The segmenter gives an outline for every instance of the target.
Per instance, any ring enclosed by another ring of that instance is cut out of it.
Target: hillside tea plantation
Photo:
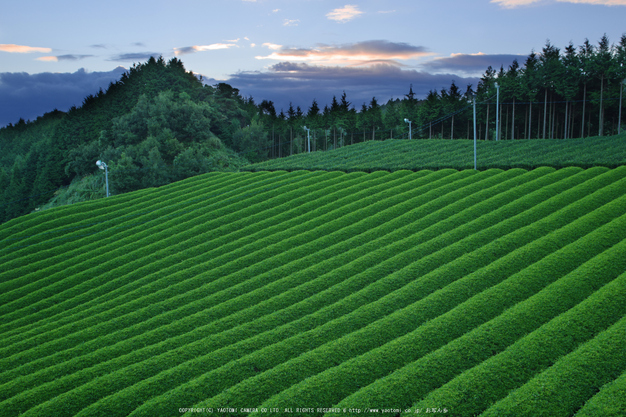
[[[451,168],[458,169],[474,169],[474,145],[472,140],[443,140],[437,139],[391,140],[383,141],[368,141],[326,152],[301,153],[287,158],[274,159],[246,166],[241,169],[248,171],[281,170],[341,170],[346,172],[357,171],[372,172],[378,170],[394,171],[404,169],[414,170]],[[539,140],[477,141],[477,169],[499,168],[504,169],[515,168],[532,169],[542,166],[548,166],[559,168],[574,166],[585,168],[596,166],[603,166],[611,168],[626,165],[626,133],[618,136],[560,140]]]
[[[369,414],[390,415],[442,414],[456,416],[626,416],[626,166],[614,167],[458,170],[438,166],[437,170],[356,172],[331,171],[266,171],[205,174],[166,186],[35,213],[0,224],[0,416],[144,416],[239,415],[322,416]],[[623,158],[624,148],[611,154]]]

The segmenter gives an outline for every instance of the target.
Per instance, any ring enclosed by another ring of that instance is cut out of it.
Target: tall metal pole
[[[305,126],[303,128],[307,131],[307,135],[308,149],[308,153],[310,153],[310,129]]]
[[[620,93],[619,104],[618,123],[618,135],[621,134],[621,117],[622,103],[622,99],[623,83],[620,83]],[[626,80],[624,80],[625,81],[626,83]]]
[[[477,170],[477,138],[476,117],[476,99],[474,95],[473,100],[473,120],[474,140],[474,169]]]
[[[404,122],[409,124],[409,140],[413,139],[412,138],[411,125],[412,122],[406,118],[405,117]]]
[[[107,164],[99,160],[96,163],[96,164],[99,168],[100,169],[105,170],[106,191],[106,197],[109,197],[110,193],[109,195],[108,175],[108,168]]]
[[[106,191],[106,196],[108,197],[110,196],[109,192],[108,175],[108,167],[105,163],[105,173]]]
[[[494,140],[498,141],[499,139],[499,91],[500,87],[497,82],[496,84],[495,82],[495,86],[497,90],[497,95],[496,114],[496,139]]]

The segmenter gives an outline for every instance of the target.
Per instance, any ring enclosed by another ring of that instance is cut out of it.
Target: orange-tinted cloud
[[[338,21],[336,22],[345,23],[364,13],[359,10],[357,5],[346,5],[342,8],[335,9],[327,14],[326,15],[327,19]]]
[[[11,44],[0,44],[0,51],[12,53],[34,53],[32,52],[48,53],[52,51],[52,48],[34,47],[21,45]]]
[[[282,48],[283,46],[281,45],[269,43],[263,43],[262,46],[264,46],[272,50],[278,50]]]
[[[559,2],[580,3],[591,4],[611,6],[626,6],[626,0],[556,0]]]
[[[587,4],[595,5],[614,6],[626,6],[626,0],[556,0],[554,1],[566,3]],[[520,7],[542,2],[541,0],[491,0],[492,3],[496,3],[500,5],[505,8],[513,8]],[[543,1],[543,2],[548,3],[548,1]]]
[[[75,61],[80,60],[94,56],[92,55],[85,55],[65,54],[67,55],[49,56],[45,56],[37,58],[37,60],[42,61],[54,62],[63,61]]]
[[[406,43],[398,43],[381,40],[373,40],[337,46],[321,45],[314,48],[286,48],[273,45],[274,52],[266,56],[257,56],[256,59],[268,59],[284,61],[290,61],[309,62],[318,64],[349,65],[357,65],[370,64],[383,61],[391,64],[396,60],[404,60],[413,59],[429,55],[424,47],[410,45]],[[268,43],[263,45],[269,47]]]

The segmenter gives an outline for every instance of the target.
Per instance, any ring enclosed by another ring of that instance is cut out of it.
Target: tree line
[[[598,136],[617,134],[621,127],[620,123],[623,82],[626,78],[626,33],[617,45],[610,43],[606,35],[594,46],[587,38],[582,46],[576,47],[571,43],[562,50],[548,41],[539,54],[532,51],[523,63],[515,59],[507,69],[488,67],[475,88],[471,84],[461,89],[453,80],[449,87],[430,91],[424,99],[417,99],[411,86],[405,97],[380,104],[375,97],[358,110],[348,101],[345,91],[339,100],[334,96],[331,103],[323,108],[314,99],[307,111],[291,105],[286,112],[277,113],[272,101],[264,100],[259,104],[255,129],[267,135],[259,143],[259,153],[251,155],[253,160],[286,156],[308,150],[308,140],[312,150],[326,150],[369,140],[384,140],[388,138],[408,138],[410,128],[411,138],[451,139],[472,138],[472,102],[475,97],[478,104],[477,117],[477,131],[479,139],[490,140],[496,139],[496,124],[499,139],[544,139]]]

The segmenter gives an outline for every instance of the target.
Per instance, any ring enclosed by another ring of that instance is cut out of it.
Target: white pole
[[[474,138],[474,169],[477,170],[477,138],[476,117],[476,101],[474,96],[473,99],[473,118]]]
[[[109,166],[105,165],[105,172],[106,190],[106,196],[108,197],[110,196],[109,192],[108,175],[108,167]]]
[[[626,79],[625,79],[620,83],[619,88],[619,114],[617,117],[617,133],[618,135],[622,133],[622,91],[624,88],[624,84],[626,84]]]
[[[305,126],[302,128],[305,129],[307,132],[307,137],[308,149],[308,153],[310,153],[310,129]]]
[[[100,169],[105,170],[106,192],[106,197],[109,197],[108,175],[108,168],[107,164],[99,160],[96,163],[96,164],[99,168]]]
[[[500,87],[497,82],[496,84],[495,82],[495,86],[497,90],[497,95],[496,114],[496,141],[500,140],[499,139],[499,91]]]

